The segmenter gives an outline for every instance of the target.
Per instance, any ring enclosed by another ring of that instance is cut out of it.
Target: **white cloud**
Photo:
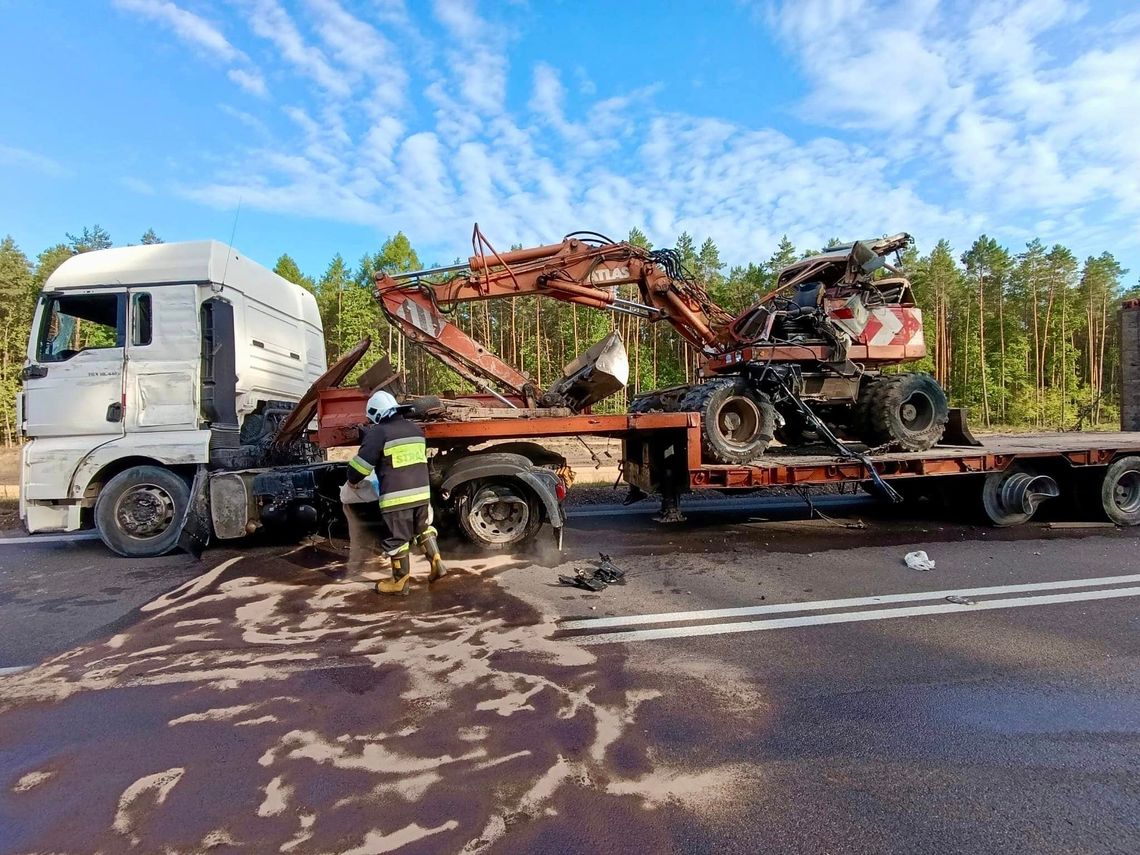
[[[473,0],[434,0],[433,9],[436,17],[454,43],[444,48],[451,71],[458,80],[460,93],[469,105],[485,114],[494,114],[501,111],[506,97],[506,79],[507,75],[506,44],[503,26],[491,26],[478,15]]]
[[[133,12],[162,24],[174,31],[180,38],[205,50],[223,60],[229,62],[244,59],[244,55],[232,45],[219,29],[205,19],[166,0],[114,0],[116,6],[124,11]]]
[[[167,0],[114,0],[116,6],[125,12],[132,12],[169,28],[183,41],[226,63],[235,65],[227,71],[227,76],[243,90],[256,96],[263,97],[267,95],[267,89],[263,76],[245,53],[235,47],[217,27],[205,19]]]
[[[713,236],[730,264],[765,258],[785,232],[799,247],[820,246],[827,240],[908,230],[927,246],[944,236],[961,246],[983,231],[1019,242],[1039,227],[1048,242],[1080,243],[1117,237],[1112,247],[1140,246],[1133,224],[1140,199],[1140,112],[1129,108],[1140,88],[1140,29],[1103,25],[1099,41],[1075,39],[1073,27],[1083,26],[1082,8],[1053,0],[981,2],[948,10],[931,0],[894,4],[860,0],[805,1],[776,6],[766,20],[807,76],[808,86],[795,136],[765,124],[678,113],[663,102],[669,93],[656,86],[599,98],[585,70],[539,61],[518,70],[530,86],[506,96],[511,45],[526,37],[481,16],[473,2],[435,0],[421,32],[425,8],[394,2],[349,5],[346,0],[305,0],[305,15],[292,19],[275,0],[245,0],[250,29],[276,46],[275,81],[284,70],[300,72],[279,128],[277,107],[230,115],[257,130],[253,146],[226,151],[230,165],[180,189],[189,199],[230,209],[237,202],[267,210],[373,226],[381,234],[403,229],[422,250],[443,260],[465,253],[471,222],[477,220],[496,244],[548,242],[571,230],[589,227],[620,237],[638,225],[659,245],[669,245],[680,231]]]
[[[356,75],[371,81],[373,88],[365,103],[374,114],[397,108],[404,103],[407,77],[396,48],[378,30],[348,12],[335,0],[308,0],[318,34],[335,57]]]
[[[283,58],[304,75],[312,79],[330,94],[339,97],[350,95],[351,87],[344,74],[334,68],[320,49],[306,43],[293,20],[276,0],[252,0],[247,5],[247,16],[251,29],[255,34],[276,46]]]
[[[265,81],[261,74],[255,70],[236,68],[227,71],[227,76],[242,89],[251,94],[261,97],[267,96],[268,92]]]
[[[14,166],[23,169],[30,169],[48,176],[58,177],[66,174],[67,170],[57,161],[45,155],[22,148],[5,145],[0,142],[0,165]]]

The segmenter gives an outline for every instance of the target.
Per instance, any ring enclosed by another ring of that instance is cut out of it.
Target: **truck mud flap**
[[[196,472],[191,486],[190,499],[182,521],[178,542],[178,546],[196,559],[200,559],[203,551],[209,543],[212,529],[211,525],[208,494],[208,475],[206,466],[199,466]]]
[[[937,444],[941,446],[972,447],[980,447],[984,444],[972,435],[967,422],[968,409],[964,408],[950,408],[948,412],[949,418],[941,440]]]

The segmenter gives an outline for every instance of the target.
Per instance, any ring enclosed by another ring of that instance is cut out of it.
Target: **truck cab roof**
[[[64,261],[45,283],[44,291],[61,291],[113,286],[151,286],[182,283],[224,285],[268,305],[282,305],[291,300],[298,300],[299,315],[319,328],[321,324],[315,299],[311,293],[253,261],[237,250],[215,240],[196,241],[120,247],[78,254]]]

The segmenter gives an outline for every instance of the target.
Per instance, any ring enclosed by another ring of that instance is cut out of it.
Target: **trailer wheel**
[[[189,502],[189,488],[185,480],[175,473],[157,466],[135,466],[113,477],[100,492],[95,505],[95,521],[99,535],[108,548],[124,557],[152,557],[164,554],[176,546],[179,535],[179,526]]]
[[[1132,526],[1140,524],[1140,457],[1130,456],[1119,459],[1108,467],[1100,486],[1100,496],[1103,512],[1110,521],[1121,526]]]
[[[724,378],[707,382],[693,388],[681,402],[681,411],[700,412],[703,456],[714,463],[733,464],[744,464],[763,454],[773,439],[778,422],[777,412],[765,395],[749,392],[741,381],[734,378]]]
[[[1042,502],[1060,495],[1059,485],[1051,476],[1038,474],[1030,470],[1018,467],[1012,469],[987,475],[982,486],[982,509],[989,522],[996,527],[1008,527],[1028,522],[1035,514]]]
[[[868,406],[870,442],[875,445],[891,443],[907,451],[924,451],[934,446],[941,438],[949,417],[949,408],[945,392],[930,375],[911,372],[881,378],[873,387]]]
[[[506,550],[517,546],[533,538],[542,525],[542,511],[538,499],[518,483],[507,478],[474,482],[458,498],[457,513],[460,526],[470,540],[484,549],[493,551]]]

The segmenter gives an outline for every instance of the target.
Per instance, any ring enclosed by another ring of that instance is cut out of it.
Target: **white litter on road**
[[[920,550],[907,553],[904,558],[905,563],[912,569],[922,571],[928,571],[934,569],[935,563],[928,555],[925,551]]]

